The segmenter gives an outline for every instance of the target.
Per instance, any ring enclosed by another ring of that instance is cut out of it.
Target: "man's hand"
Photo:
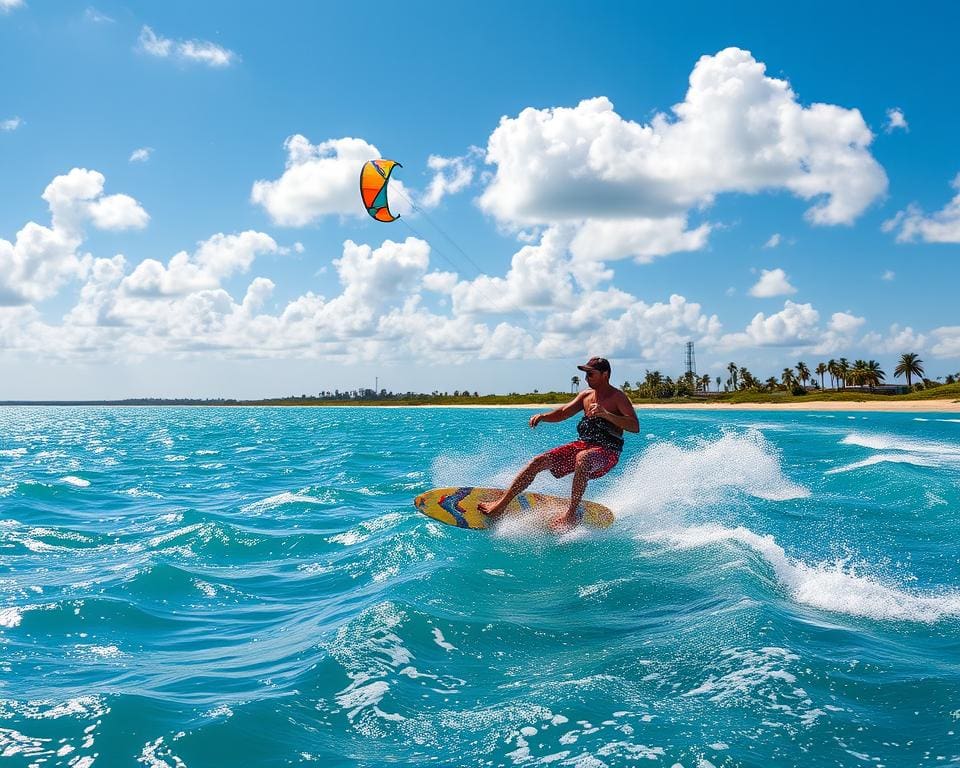
[[[529,426],[534,429],[542,419],[544,414],[534,414],[529,421]]]
[[[602,408],[597,402],[593,402],[588,408],[587,415],[591,417],[601,417],[603,418],[610,413]]]

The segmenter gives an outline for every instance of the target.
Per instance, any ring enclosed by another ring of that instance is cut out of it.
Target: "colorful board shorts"
[[[618,462],[621,455],[617,452],[582,440],[578,440],[551,450],[546,455],[550,457],[550,470],[554,477],[560,478],[571,473],[575,470],[576,457],[581,451],[593,449],[588,458],[588,479],[597,479],[609,472]]]

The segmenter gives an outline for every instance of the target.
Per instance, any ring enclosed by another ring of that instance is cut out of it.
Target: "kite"
[[[360,188],[363,201],[369,215],[376,220],[383,222],[391,222],[399,218],[390,212],[387,199],[387,185],[394,167],[402,167],[398,162],[385,159],[369,160],[363,165],[360,176]]]

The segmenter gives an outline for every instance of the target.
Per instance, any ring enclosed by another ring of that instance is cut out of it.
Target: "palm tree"
[[[880,368],[880,364],[874,360],[870,360],[865,364],[864,375],[865,381],[870,387],[879,386],[881,382],[885,379],[885,372]]]
[[[709,392],[711,378],[709,374],[704,374],[700,380],[700,385],[703,392]]]
[[[793,369],[789,368],[784,368],[781,375],[781,381],[785,389],[789,391],[792,388],[794,381]]]
[[[662,383],[662,374],[657,370],[652,372],[647,369],[645,377],[644,384],[648,392],[648,397],[657,398],[660,396],[660,391]]]
[[[924,369],[922,366],[923,361],[919,359],[918,355],[914,353],[903,353],[894,372],[895,377],[906,376],[907,387],[911,389],[911,380],[913,374],[922,378],[924,374]]]
[[[846,375],[844,376],[845,382],[849,382],[851,385],[858,386],[862,385],[864,381],[866,365],[866,361],[857,358],[848,369]]]
[[[810,378],[810,371],[805,362],[801,361],[796,365],[796,369],[799,379],[806,389],[806,383]]]
[[[815,370],[816,374],[818,374],[820,378],[820,387],[822,391],[824,388],[824,381],[823,377],[828,371],[828,367],[826,363],[820,362],[817,366]]]
[[[580,382],[580,378],[578,375],[574,375],[571,379],[571,393],[574,393],[578,390]]]
[[[732,388],[735,392],[737,389],[738,371],[738,367],[734,362],[730,362],[727,367],[727,369],[730,374],[732,384]]]
[[[826,365],[828,373],[831,375],[831,380],[832,388],[835,389],[837,388],[838,373],[838,366],[837,361],[831,358]]]
[[[720,387],[721,383],[721,377],[717,376],[715,380],[716,381],[717,391],[719,392]]]
[[[850,369],[849,362],[845,357],[841,357],[837,362],[837,369],[838,381],[842,382],[843,386],[842,388],[845,388],[848,378],[850,375]]]
[[[769,391],[774,391],[778,386],[778,382],[776,378],[771,376],[766,380],[765,385]]]

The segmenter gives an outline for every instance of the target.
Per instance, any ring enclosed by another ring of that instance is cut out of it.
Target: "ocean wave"
[[[924,454],[932,454],[940,456],[960,456],[960,446],[954,444],[941,441],[919,439],[890,434],[878,434],[850,433],[839,442],[844,445],[853,445],[878,450],[888,451],[893,450]]]
[[[79,488],[85,488],[91,485],[90,481],[79,477],[70,475],[60,478],[60,482]]]
[[[960,468],[960,446],[942,441],[920,439],[888,434],[874,434],[852,433],[847,435],[840,441],[840,445],[851,445],[883,452],[862,460],[830,470],[825,474],[844,472],[884,462],[912,464],[916,466],[944,468]]]
[[[729,528],[717,525],[706,525],[643,535],[639,538],[652,542],[664,542],[681,549],[707,547],[729,542],[736,542],[747,546],[760,555],[772,568],[778,580],[792,599],[799,603],[828,611],[882,620],[895,620],[931,623],[960,616],[960,591],[937,593],[923,593],[908,591],[886,583],[841,560],[810,565],[801,560],[789,557],[771,535],[758,534],[744,527]]]
[[[875,455],[863,460],[828,470],[824,474],[829,475],[843,473],[866,467],[884,463],[901,464],[908,464],[921,467],[934,467],[939,466],[939,462],[921,455],[884,453]]]
[[[262,514],[289,505],[319,505],[332,503],[334,494],[326,493],[321,496],[314,496],[302,491],[296,492],[284,492],[241,506],[240,511],[247,514]]]

